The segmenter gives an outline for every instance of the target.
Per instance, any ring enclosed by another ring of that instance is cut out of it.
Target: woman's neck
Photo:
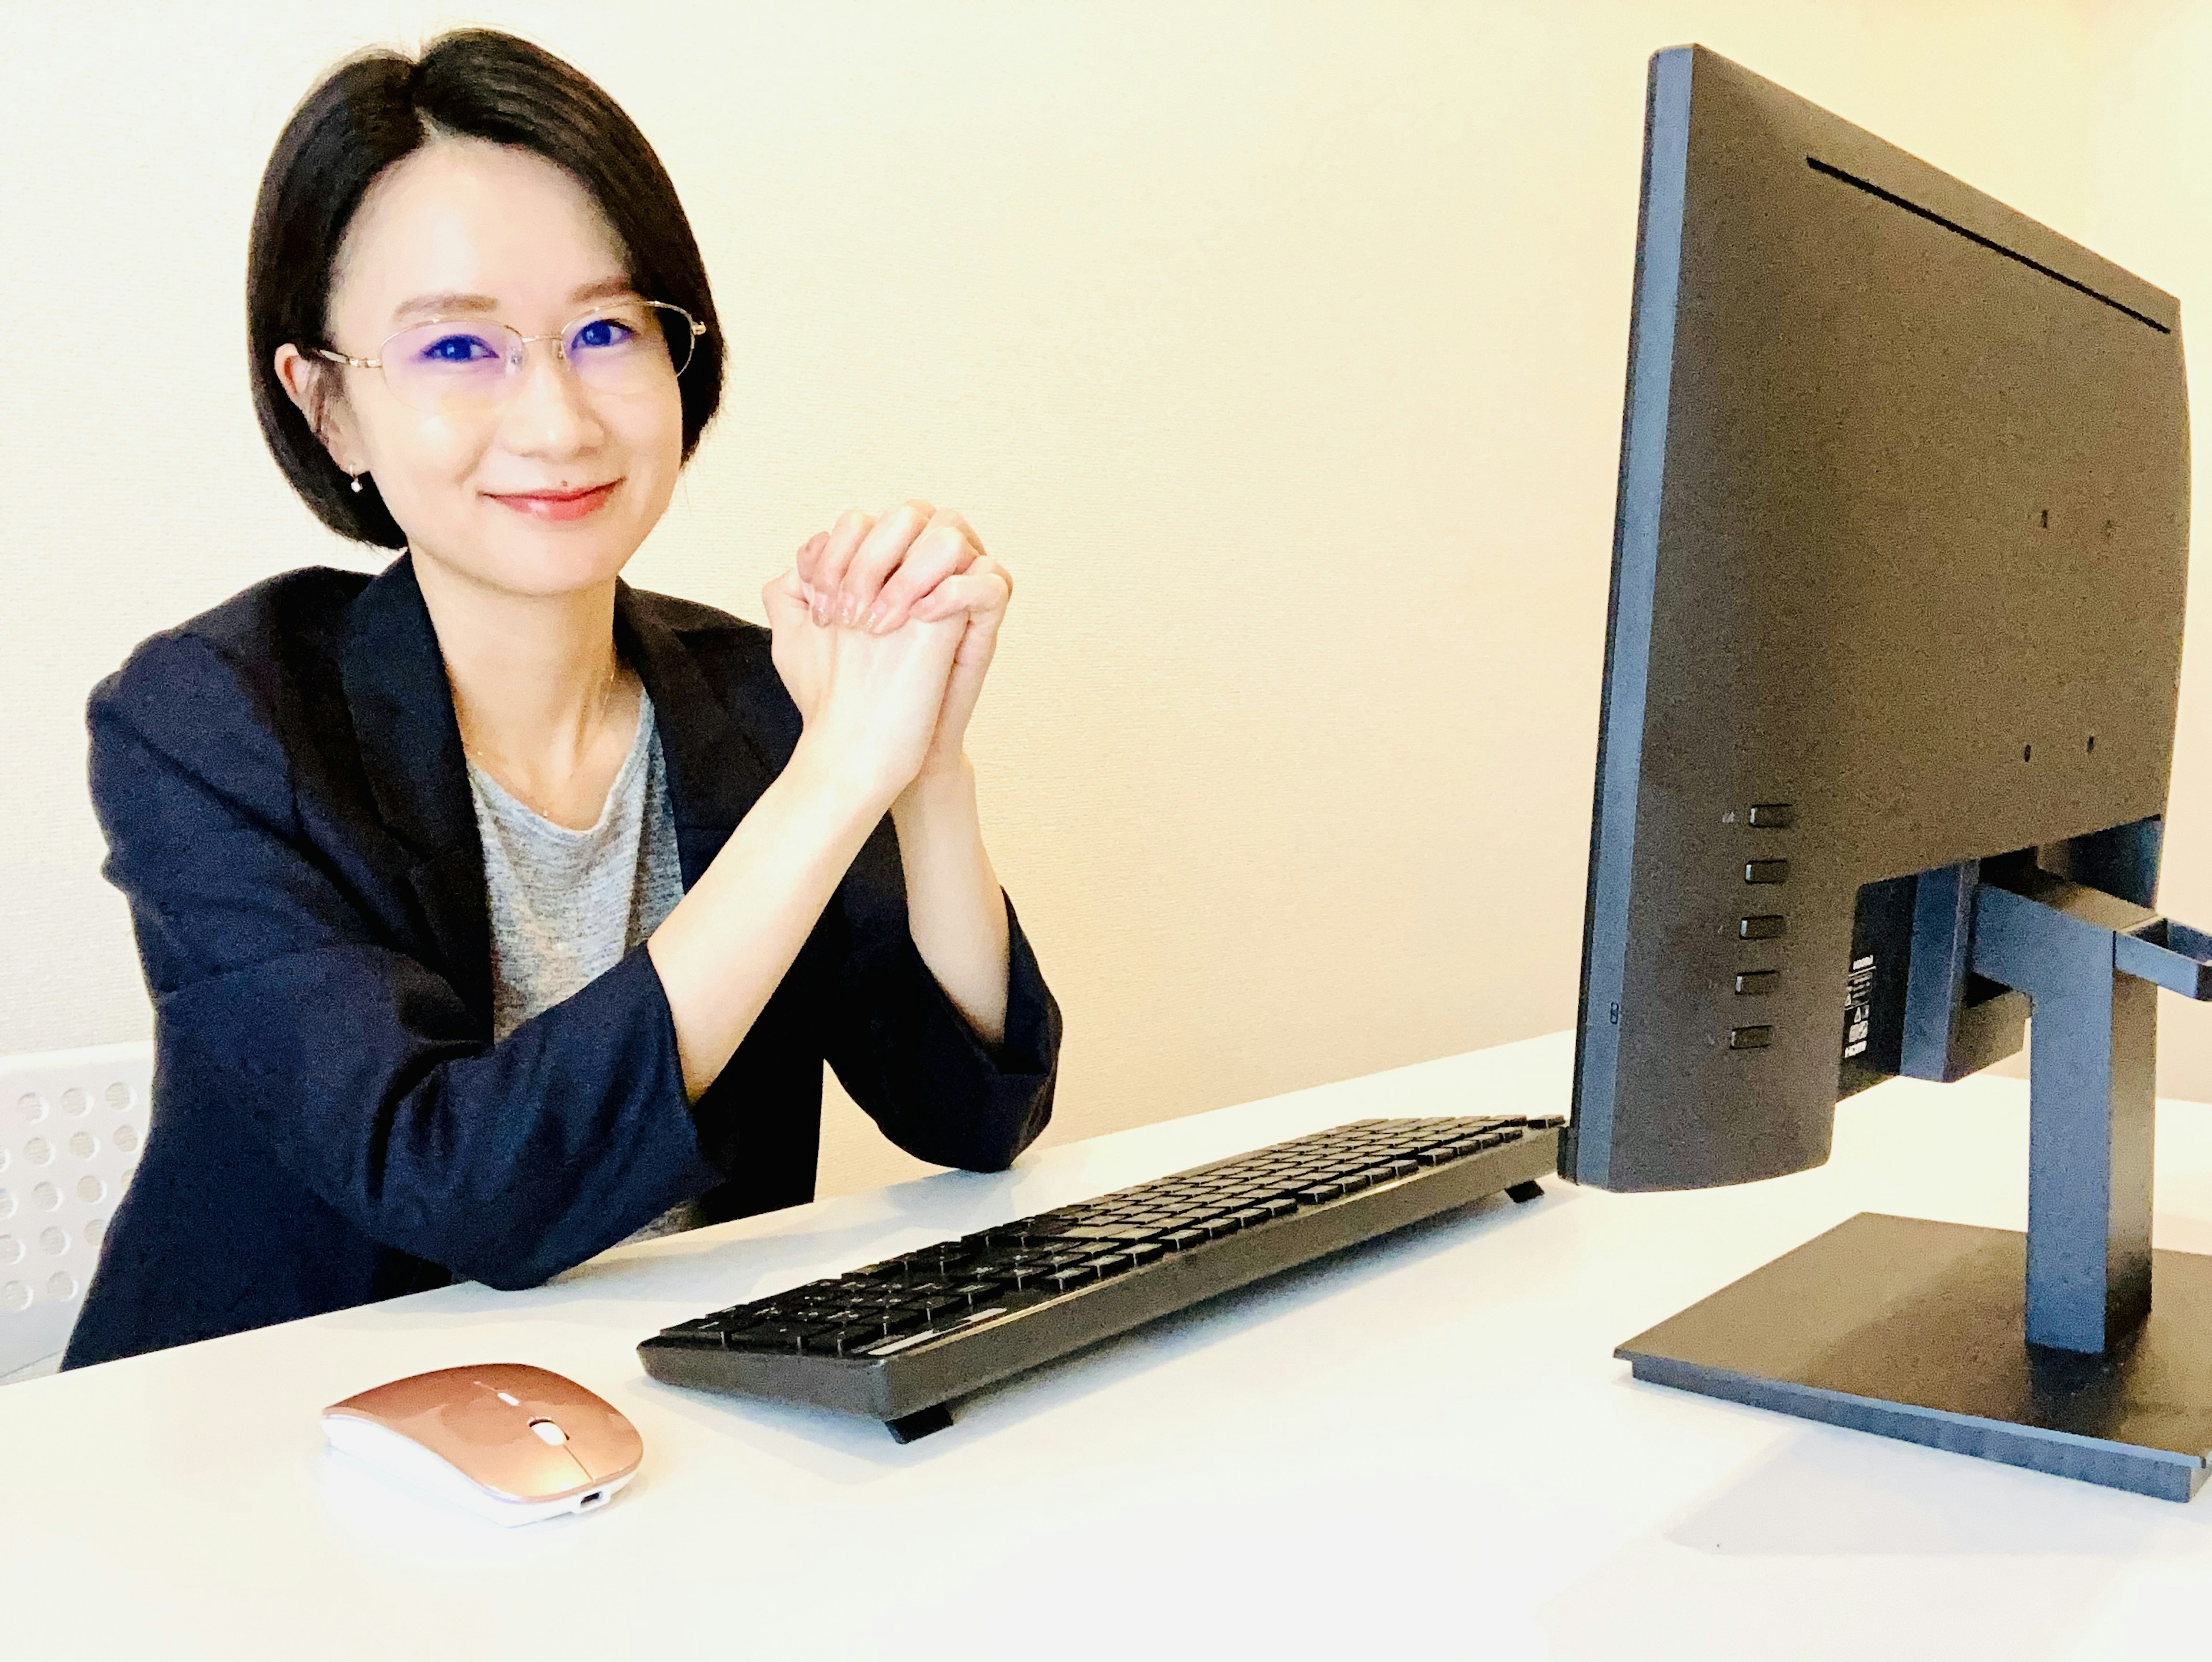
[[[435,560],[416,557],[415,572],[443,655],[463,743],[472,759],[527,805],[556,823],[584,827],[593,823],[635,730],[638,688],[619,666],[613,639],[614,582],[558,595],[519,594],[483,586]]]

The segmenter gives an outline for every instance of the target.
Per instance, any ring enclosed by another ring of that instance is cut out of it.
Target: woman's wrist
[[[852,816],[871,826],[890,811],[902,790],[897,781],[883,778],[848,747],[836,746],[811,727],[803,732],[781,777],[797,790],[825,804],[841,816]]]
[[[898,793],[889,809],[904,842],[910,830],[919,831],[924,824],[943,821],[948,815],[971,820],[975,818],[975,773],[965,750],[955,752],[949,762],[926,767]]]
[[[904,872],[909,931],[917,951],[956,1008],[985,1045],[1003,1043],[1007,1013],[1009,940],[1004,899],[981,838],[974,769],[964,754],[956,753],[953,761],[916,776],[891,807]]]

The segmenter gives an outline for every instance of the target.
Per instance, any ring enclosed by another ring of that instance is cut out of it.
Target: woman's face
[[[551,338],[531,342],[505,398],[401,402],[379,370],[324,365],[337,384],[325,413],[325,438],[342,468],[370,473],[417,559],[432,559],[467,580],[507,593],[550,596],[605,583],[618,573],[666,508],[682,464],[683,416],[674,374],[615,391],[588,385],[556,354]],[[349,228],[339,258],[327,316],[333,345],[352,357],[377,357],[386,338],[433,317],[506,324],[524,336],[554,336],[596,305],[629,293],[626,254],[605,215],[571,174],[531,153],[471,138],[434,141],[397,164],[371,186]],[[296,387],[306,380],[280,350],[278,373]]]

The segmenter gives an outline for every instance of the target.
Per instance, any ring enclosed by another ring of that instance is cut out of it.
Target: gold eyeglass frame
[[[513,335],[523,349],[536,342],[550,341],[556,360],[569,362],[564,344],[568,334],[585,323],[607,314],[604,306],[587,308],[554,333],[527,335],[499,320],[477,315],[435,316],[419,320],[386,337],[379,344],[376,356],[359,358],[326,347],[317,347],[317,355],[329,362],[356,368],[385,370],[384,353],[392,339],[444,323],[489,323]],[[708,325],[674,303],[639,299],[637,304],[675,314],[688,325],[692,349],[672,373],[678,379],[696,355],[696,342],[708,333]]]

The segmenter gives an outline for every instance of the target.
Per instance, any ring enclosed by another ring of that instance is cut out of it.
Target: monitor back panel
[[[1763,1178],[1826,1159],[1848,1007],[1902,962],[1852,965],[1853,911],[1862,886],[1980,856],[2059,841],[2163,813],[2173,735],[2185,580],[2187,434],[2179,307],[2169,295],[1909,155],[1700,47],[1654,58],[1613,568],[1569,1176],[1612,1189],[1670,1188]]]

